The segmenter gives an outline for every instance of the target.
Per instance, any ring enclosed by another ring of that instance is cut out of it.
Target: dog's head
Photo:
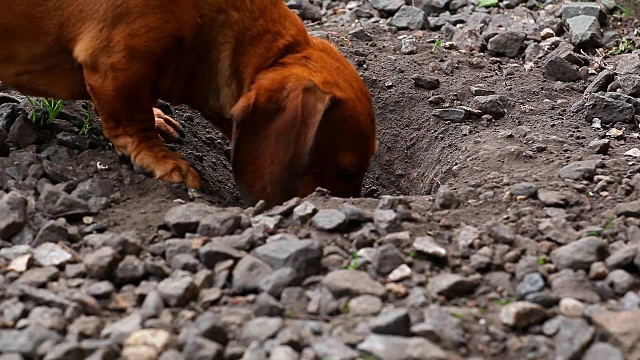
[[[364,177],[377,146],[375,123],[370,93],[354,67],[348,60],[326,41],[312,37],[310,46],[301,52],[287,56],[259,75],[248,93],[244,94],[231,111],[234,125],[232,140],[232,167],[237,185],[245,201],[251,205],[262,199],[269,205],[275,205],[295,196],[306,196],[319,187],[329,190],[334,197],[359,197]]]

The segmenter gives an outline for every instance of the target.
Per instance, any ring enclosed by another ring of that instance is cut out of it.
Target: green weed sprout
[[[37,114],[36,111],[36,107],[43,107],[47,112],[48,116],[46,122],[47,125],[56,119],[62,109],[63,100],[48,99],[47,98],[39,99],[35,101],[31,98],[27,97],[28,101],[29,101],[33,108],[33,112],[31,118],[32,122],[35,123]]]

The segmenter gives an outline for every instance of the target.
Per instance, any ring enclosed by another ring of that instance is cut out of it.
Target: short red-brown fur
[[[200,177],[181,155],[170,150],[163,142],[177,139],[177,123],[152,106],[158,98],[188,105],[199,111],[232,141],[232,165],[238,187],[249,204],[262,199],[273,205],[295,195],[304,196],[320,185],[338,196],[358,196],[364,174],[376,149],[374,116],[369,93],[354,67],[329,42],[308,36],[302,21],[279,0],[51,0],[47,1],[4,1],[0,19],[0,81],[26,94],[67,99],[91,99],[100,113],[104,132],[119,153],[129,156],[134,163],[150,171],[158,178],[171,182],[182,182],[195,189],[201,186]]]

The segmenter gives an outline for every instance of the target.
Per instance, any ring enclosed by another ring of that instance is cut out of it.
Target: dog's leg
[[[122,68],[116,67],[111,71],[107,63],[102,63],[107,67],[101,67],[100,71],[92,71],[85,68],[84,73],[88,91],[101,115],[104,135],[111,141],[119,154],[128,156],[133,163],[154,174],[156,178],[175,183],[184,183],[189,187],[198,189],[201,185],[200,177],[184,158],[181,154],[171,151],[164,142],[161,134],[171,139],[178,134],[167,119],[162,118],[161,133],[156,128],[158,121],[154,119],[153,105],[155,101],[151,89],[154,77],[148,66],[129,64],[126,73],[122,73]]]
[[[164,140],[165,142],[170,143],[178,141],[183,134],[180,126],[178,122],[169,116],[165,114],[159,109],[154,107],[153,110],[155,118],[155,127],[159,134]]]

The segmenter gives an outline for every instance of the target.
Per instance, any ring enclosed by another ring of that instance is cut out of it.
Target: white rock
[[[397,282],[405,279],[411,277],[412,273],[412,272],[411,268],[407,265],[406,264],[402,264],[392,271],[388,276],[388,280],[393,282]]]
[[[640,149],[636,148],[634,148],[624,153],[624,155],[629,156],[636,157],[640,157]]]
[[[559,309],[560,313],[566,316],[573,317],[582,317],[586,310],[586,305],[580,301],[573,298],[565,297],[560,300],[559,305]]]

